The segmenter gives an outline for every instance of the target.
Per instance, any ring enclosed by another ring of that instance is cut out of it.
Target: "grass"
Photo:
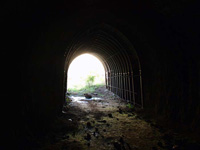
[[[88,93],[94,93],[96,89],[102,86],[104,86],[104,84],[95,84],[97,85],[92,85],[90,86],[86,85],[85,87],[81,88],[76,87],[72,88],[69,88],[67,91],[71,93],[77,93],[81,94]]]

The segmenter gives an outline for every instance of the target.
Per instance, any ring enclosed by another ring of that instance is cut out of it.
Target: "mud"
[[[187,149],[188,145],[184,145],[184,139],[182,138],[177,139],[178,136],[174,133],[170,131],[161,132],[160,128],[150,122],[145,121],[142,117],[137,114],[135,110],[129,108],[126,102],[125,102],[118,97],[112,93],[105,89],[105,87],[101,87],[95,91],[93,99],[86,99],[82,96],[75,94],[71,93],[69,97],[72,101],[64,106],[62,115],[58,117],[52,126],[51,131],[43,139],[37,141],[38,146],[34,149],[47,150],[164,150],[168,149],[170,150]],[[198,145],[193,144],[193,146],[189,145],[189,149],[192,148],[192,149],[199,148]]]

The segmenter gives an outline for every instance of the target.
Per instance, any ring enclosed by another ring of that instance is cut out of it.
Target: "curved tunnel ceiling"
[[[106,24],[101,24],[89,29],[86,31],[78,34],[76,38],[75,37],[71,44],[68,48],[66,56],[65,71],[65,84],[67,81],[67,74],[68,68],[73,59],[80,55],[84,53],[89,53],[97,57],[101,61],[104,66],[105,70],[106,84],[106,88],[113,92],[122,98],[136,105],[143,107],[143,102],[141,88],[141,71],[140,66],[139,59],[136,52],[134,48],[125,36],[121,32],[114,28]],[[64,87],[66,91],[66,89],[68,88]]]

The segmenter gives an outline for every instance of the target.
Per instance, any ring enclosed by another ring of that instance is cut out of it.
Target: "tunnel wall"
[[[84,33],[80,33],[76,40],[74,40],[70,47],[66,51],[65,76],[67,76],[67,71],[70,64],[74,58],[82,54],[86,53],[90,53],[99,58],[103,64],[105,68],[106,88],[116,94],[123,99],[128,102],[139,107],[143,108],[142,89],[141,84],[142,86],[141,79],[141,72],[140,63],[137,54],[136,50],[134,48],[128,40],[121,32],[105,23],[100,24],[88,29]],[[66,81],[67,83],[67,77],[65,77]],[[82,67],[87,67],[86,65]]]
[[[45,7],[46,4],[39,6],[37,2],[32,5],[21,5],[17,7],[10,7],[3,12],[2,27],[2,34],[4,38],[2,45],[4,50],[1,57],[7,60],[2,62],[4,71],[3,75],[5,80],[3,96],[5,100],[3,100],[2,109],[4,130],[2,133],[7,141],[11,140],[15,143],[26,143],[28,135],[39,133],[46,130],[49,125],[61,111],[64,99],[64,68],[66,51],[76,35],[98,24],[106,23],[120,31],[129,41],[134,46],[140,61],[142,72],[144,100],[144,109],[155,114],[160,115],[180,127],[185,126],[185,129],[195,131],[199,129],[200,122],[199,117],[200,114],[199,93],[200,82],[199,77],[200,72],[198,36],[197,5],[190,3],[182,5],[165,5],[166,3],[159,3],[155,4],[150,2],[147,6],[140,3],[132,4],[132,2],[123,3],[123,6],[110,0],[104,8],[88,7],[89,4],[77,6],[75,4],[65,5],[55,4],[50,4],[50,7]],[[105,2],[100,5],[98,2],[99,7],[104,6]],[[74,12],[72,8],[76,8],[78,11]]]

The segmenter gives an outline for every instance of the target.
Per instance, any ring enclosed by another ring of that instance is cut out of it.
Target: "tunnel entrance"
[[[69,67],[68,72],[68,78],[67,87],[68,87],[66,95],[66,100],[68,104],[69,99],[73,101],[75,103],[79,103],[83,105],[83,103],[87,103],[87,101],[100,100],[101,100],[104,93],[98,91],[101,90],[105,91],[105,71],[104,67],[102,63],[98,58],[93,55],[86,53],[78,56],[72,61]]]
[[[139,58],[137,53],[133,45],[129,41],[126,36],[116,29],[106,24],[99,24],[101,25],[94,26],[83,32],[81,32],[73,39],[71,43],[67,49],[67,53],[65,54],[66,60],[65,64],[64,93],[66,93],[68,88],[67,89],[68,83],[68,69],[72,61],[78,56],[85,53],[89,53],[97,57],[102,63],[105,69],[105,83],[106,89],[112,92],[118,96],[125,101],[130,103],[138,107],[143,108],[143,100],[141,68]]]
[[[94,88],[105,85],[105,70],[103,65],[99,59],[92,55],[87,53],[85,54],[80,55],[73,60],[69,67],[68,72],[68,78],[67,87],[68,87],[67,91],[70,92],[83,92],[87,93],[90,92],[90,93],[94,91]]]

